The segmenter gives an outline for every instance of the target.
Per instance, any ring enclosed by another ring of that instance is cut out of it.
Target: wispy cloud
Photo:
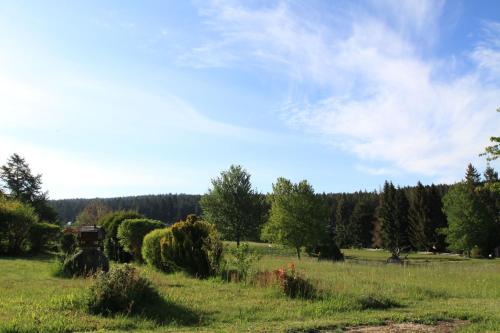
[[[226,66],[240,66],[244,64],[286,75],[295,85],[282,110],[283,119],[290,125],[322,138],[326,144],[332,144],[353,153],[365,164],[373,162],[387,164],[379,170],[395,170],[429,176],[435,179],[459,179],[466,162],[475,160],[490,136],[500,128],[500,121],[494,111],[499,104],[500,86],[490,79],[499,71],[498,43],[500,35],[497,22],[489,22],[484,26],[485,32],[484,38],[471,47],[472,66],[467,72],[444,76],[439,75],[444,58],[423,57],[422,48],[429,47],[438,36],[438,21],[444,5],[443,1],[371,2],[369,9],[349,7],[340,15],[322,20],[322,15],[307,8],[282,2],[262,7],[247,7],[235,2],[216,1],[201,10],[207,24],[216,34],[214,41],[209,41],[191,54],[191,62],[198,57],[211,59],[215,65],[218,59]],[[210,65],[202,60],[199,64]]]

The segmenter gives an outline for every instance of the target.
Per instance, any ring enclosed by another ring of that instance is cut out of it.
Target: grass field
[[[21,258],[0,258],[0,332],[37,332],[112,331],[175,332],[183,331],[218,332],[268,332],[318,328],[341,331],[341,327],[365,324],[380,324],[386,321],[434,323],[440,320],[464,319],[470,322],[459,328],[457,332],[500,332],[500,260],[470,260],[448,255],[411,254],[408,266],[383,265],[388,253],[382,251],[344,250],[347,260],[343,263],[322,262],[306,257],[299,261],[290,250],[253,243],[252,248],[263,256],[255,265],[254,270],[273,270],[293,262],[301,273],[315,282],[320,291],[318,298],[311,300],[292,300],[282,295],[277,287],[262,288],[248,284],[227,283],[218,279],[196,280],[181,273],[163,274],[144,267],[139,267],[154,283],[166,299],[175,303],[177,307],[166,315],[167,323],[160,323],[139,317],[105,317],[86,314],[80,303],[81,295],[91,281],[83,279],[67,279],[52,277],[54,261],[51,257]],[[362,302],[368,297],[389,300],[395,306],[385,309],[376,309]]]

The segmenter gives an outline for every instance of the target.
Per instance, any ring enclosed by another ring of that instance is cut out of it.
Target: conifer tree
[[[403,189],[398,188],[397,190],[392,183],[385,181],[383,192],[381,195],[379,211],[379,218],[383,242],[383,247],[387,249],[391,252],[393,258],[398,258],[401,250],[408,245],[407,236],[407,231],[408,201]]]
[[[498,172],[497,172],[491,167],[489,163],[488,164],[484,173],[485,182],[488,183],[493,183],[498,181]]]
[[[374,210],[365,199],[359,199],[356,203],[351,216],[349,225],[350,225],[352,246],[361,248],[362,247],[371,247],[371,241],[373,225],[373,218]]]
[[[409,240],[413,248],[419,250],[427,250],[432,248],[431,241],[432,227],[431,222],[429,202],[426,189],[419,181],[416,187],[412,192],[413,192],[410,198],[410,205],[408,218],[409,226]]]
[[[480,175],[475,167],[470,163],[469,163],[467,167],[465,178],[465,182],[470,186],[475,187],[479,185],[481,181]]]

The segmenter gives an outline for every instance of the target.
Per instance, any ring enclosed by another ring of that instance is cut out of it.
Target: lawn
[[[139,317],[104,317],[87,314],[80,303],[81,296],[90,281],[83,279],[68,279],[53,277],[54,258],[48,257],[24,258],[0,258],[0,332],[33,332],[116,331],[169,332],[189,331],[212,332],[275,332],[316,328],[334,331],[346,326],[366,324],[380,324],[386,321],[434,323],[440,320],[467,319],[468,324],[460,327],[457,332],[500,332],[500,260],[470,260],[448,255],[413,254],[408,256],[409,262],[407,266],[385,265],[384,261],[389,255],[384,251],[344,250],[347,260],[342,263],[320,262],[306,256],[298,261],[291,250],[252,243],[252,247],[263,256],[255,265],[254,270],[273,270],[293,262],[302,274],[314,281],[319,290],[319,296],[312,300],[289,299],[281,294],[277,287],[262,288],[257,286],[223,282],[219,279],[197,280],[180,273],[170,274],[159,273],[143,266],[138,266],[154,283],[165,298],[178,306],[168,315],[168,323],[160,323]],[[383,309],[363,303],[368,297],[390,301],[394,307]]]

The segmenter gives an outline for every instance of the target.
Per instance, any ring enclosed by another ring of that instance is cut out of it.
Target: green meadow
[[[298,261],[292,250],[260,244],[252,244],[252,248],[262,256],[252,267],[252,271],[271,271],[294,263],[298,272],[313,281],[318,291],[317,297],[308,300],[287,298],[276,285],[260,286],[250,281],[246,283],[227,282],[220,278],[198,280],[182,273],[164,274],[142,265],[137,268],[152,281],[171,307],[166,309],[162,320],[149,319],[139,316],[118,316],[108,317],[87,314],[81,300],[92,279],[54,277],[55,259],[51,256],[20,258],[0,258],[0,332],[85,332],[92,331],[115,332],[296,332],[341,332],[344,327],[362,325],[378,325],[388,322],[409,322],[433,324],[442,320],[466,320],[456,332],[500,332],[500,260],[466,259],[451,255],[409,254],[408,264],[404,266],[385,264],[388,252],[368,250],[343,250],[347,261],[336,263],[321,261],[305,256]]]

